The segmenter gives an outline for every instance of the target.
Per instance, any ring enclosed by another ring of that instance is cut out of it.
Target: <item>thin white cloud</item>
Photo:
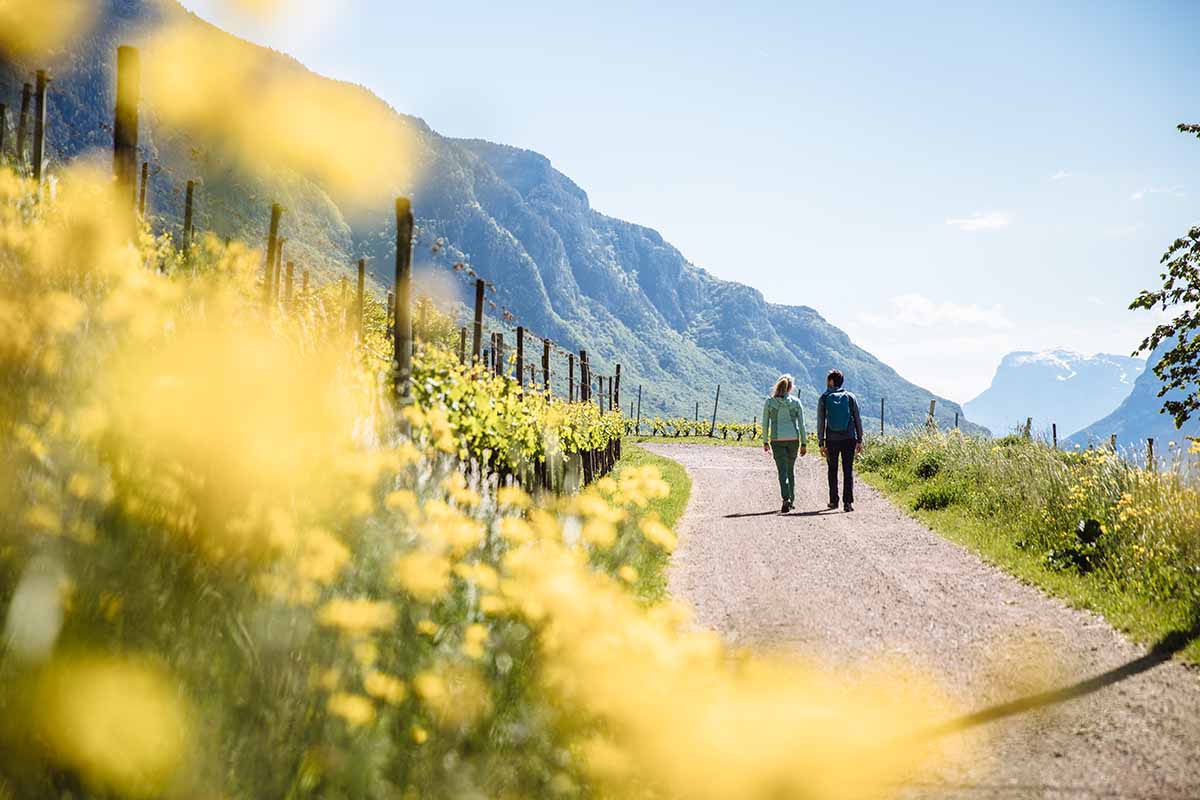
[[[903,327],[923,328],[937,326],[972,327],[994,330],[1005,330],[1015,327],[1014,323],[1008,318],[1000,306],[985,308],[975,304],[961,304],[948,301],[937,302],[919,293],[907,293],[892,298],[887,309],[878,313],[863,312],[857,316],[863,323],[878,328],[893,329]]]
[[[1007,228],[1011,223],[1011,216],[1004,212],[976,212],[968,218],[949,218],[945,220],[945,224],[955,227],[964,232],[975,232]]]
[[[1129,198],[1134,201],[1140,201],[1144,199],[1149,195],[1158,194],[1164,194],[1175,197],[1184,197],[1183,186],[1173,186],[1171,187],[1149,187],[1137,190]]]
[[[1048,179],[1054,181],[1059,181],[1069,177],[1073,174],[1064,170],[1059,170]]]

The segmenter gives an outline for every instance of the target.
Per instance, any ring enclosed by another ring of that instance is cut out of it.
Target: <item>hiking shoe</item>
[[[854,510],[853,505],[848,503],[844,507],[844,512],[848,513],[853,511]]]
[[[830,510],[835,510],[839,507],[837,502],[832,502],[828,504],[827,508]]]
[[[792,508],[791,504],[787,501],[783,501],[780,514],[785,514],[789,512]]]

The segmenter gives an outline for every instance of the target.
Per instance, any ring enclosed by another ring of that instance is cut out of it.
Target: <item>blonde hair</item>
[[[787,397],[794,385],[794,381],[792,375],[784,374],[779,377],[775,385],[773,392],[773,397],[780,398]]]

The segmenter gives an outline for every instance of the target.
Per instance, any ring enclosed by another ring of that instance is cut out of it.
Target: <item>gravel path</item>
[[[760,648],[786,648],[839,668],[895,655],[936,676],[965,708],[981,710],[1030,697],[1053,686],[1079,696],[976,726],[968,734],[981,756],[968,766],[904,788],[903,797],[1092,798],[1200,798],[1200,680],[1195,669],[1159,658],[1125,639],[1098,616],[1071,608],[991,566],[907,516],[859,481],[854,513],[827,512],[824,463],[818,458],[803,458],[797,464],[797,511],[781,517],[773,461],[759,449],[694,445],[647,444],[646,448],[683,464],[695,482],[668,582],[672,596],[693,606],[698,624],[716,630],[733,643]],[[1053,669],[1028,667],[1030,650],[1052,654]]]

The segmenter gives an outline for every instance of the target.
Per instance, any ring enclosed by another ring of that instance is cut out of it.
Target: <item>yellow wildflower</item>
[[[330,533],[321,529],[310,529],[304,536],[303,549],[298,565],[298,573],[301,577],[323,584],[329,584],[335,579],[351,558],[350,550]]]
[[[52,509],[44,505],[35,505],[28,509],[24,515],[23,520],[26,525],[43,533],[54,534],[61,533],[62,525],[59,515]]]
[[[617,529],[612,523],[598,519],[591,519],[584,524],[582,530],[582,536],[588,543],[601,548],[607,548],[615,544],[617,537]]]
[[[419,600],[430,601],[444,594],[450,585],[450,562],[445,556],[422,550],[415,550],[398,558],[393,570],[393,575],[398,585],[411,595]]]
[[[378,671],[371,671],[364,676],[364,688],[369,695],[392,705],[398,705],[403,701],[407,694],[405,685],[402,681],[394,677]]]
[[[318,617],[321,624],[339,629],[346,633],[360,635],[387,628],[395,624],[396,610],[392,604],[382,601],[336,599],[329,602],[321,608]]]
[[[363,641],[355,644],[353,650],[354,657],[357,662],[364,667],[368,667],[372,665],[377,661],[379,653],[377,645],[372,641]]]
[[[188,751],[188,713],[180,704],[180,692],[171,679],[153,666],[115,657],[64,659],[49,667],[38,682],[30,707],[36,715],[31,737],[46,746],[55,762],[79,774],[97,793],[137,797],[153,797],[165,794],[177,770],[184,764]]]
[[[327,703],[327,710],[332,714],[345,720],[352,729],[368,724],[375,719],[375,708],[370,700],[360,695],[343,692],[338,692],[331,695]]]
[[[464,634],[463,652],[470,658],[479,659],[485,655],[485,645],[489,635],[488,629],[484,626],[480,624],[473,624],[468,626]]]
[[[419,507],[419,504],[415,493],[409,490],[398,490],[389,494],[385,500],[385,505],[388,510],[400,512],[406,516],[411,517],[415,515]]]
[[[647,518],[642,520],[639,527],[646,539],[656,544],[668,552],[673,552],[677,544],[677,539],[672,531],[655,518]]]
[[[509,517],[501,519],[499,523],[499,532],[502,537],[509,542],[517,545],[529,543],[534,540],[534,530],[524,519]]]
[[[454,573],[464,580],[472,582],[484,590],[495,591],[499,585],[499,576],[495,569],[489,565],[481,563],[471,564],[461,563],[454,567]]]
[[[497,502],[500,507],[506,509],[515,509],[524,510],[530,508],[532,504],[532,500],[528,494],[519,487],[512,486],[510,487],[501,487],[497,493]]]

